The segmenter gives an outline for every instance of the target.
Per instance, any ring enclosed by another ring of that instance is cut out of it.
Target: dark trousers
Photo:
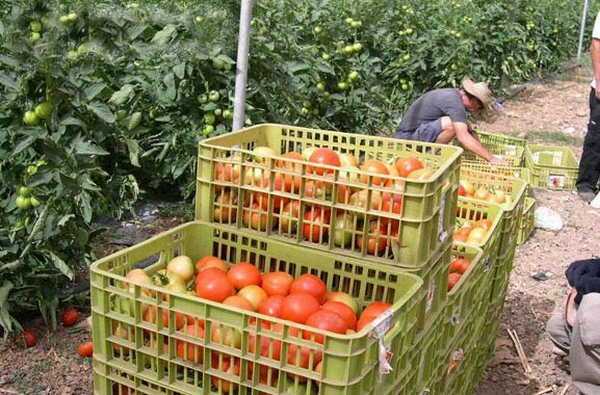
[[[577,189],[580,191],[596,191],[600,175],[600,101],[596,96],[595,89],[592,89],[590,96],[590,120],[588,126],[588,130],[584,142],[582,155],[579,167],[579,176],[577,182]]]

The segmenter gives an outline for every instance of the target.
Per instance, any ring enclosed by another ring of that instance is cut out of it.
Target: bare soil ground
[[[539,206],[547,206],[559,212],[566,225],[562,231],[554,233],[537,230],[531,239],[518,250],[508,295],[495,360],[489,365],[484,379],[478,388],[477,395],[526,394],[560,394],[569,381],[566,363],[552,354],[552,346],[544,332],[545,323],[556,305],[561,302],[565,288],[564,271],[571,261],[600,255],[600,237],[597,224],[600,220],[600,211],[585,206],[573,193],[561,192],[534,191]],[[37,346],[26,350],[14,340],[0,344],[0,394],[90,394],[92,386],[90,361],[81,359],[76,353],[77,344],[89,340],[89,333],[80,327],[69,329],[61,328],[56,332],[48,335],[40,319],[32,319],[25,325],[37,331],[39,339]],[[504,111],[496,116],[493,122],[483,122],[478,125],[483,130],[526,136],[531,139],[570,145],[579,153],[587,122],[587,100],[589,92],[589,68],[583,68],[563,74],[556,80],[527,85],[526,90],[505,103]],[[148,223],[137,224],[130,243],[134,243],[160,231],[174,226],[182,221],[181,217],[167,215]],[[508,327],[517,331],[533,373],[527,378],[506,331]],[[103,243],[98,250],[101,256],[125,246]],[[535,272],[548,272],[552,274],[549,280],[540,283],[530,277]]]

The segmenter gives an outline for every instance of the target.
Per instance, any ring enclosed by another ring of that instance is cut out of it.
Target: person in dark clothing
[[[598,189],[598,184],[600,177],[600,92],[597,88],[597,81],[600,81],[600,12],[596,18],[592,36],[591,50],[591,55],[594,75],[594,79],[592,83],[589,103],[590,111],[590,119],[588,125],[588,130],[584,142],[582,155],[579,167],[579,174],[577,182],[577,190],[579,195],[585,202],[589,203],[593,200]]]
[[[467,120],[467,112],[476,113],[491,105],[493,100],[491,92],[486,83],[476,83],[467,78],[463,81],[461,89],[438,89],[426,93],[412,104],[405,115],[394,137],[404,139],[446,144],[457,138],[463,147],[490,162],[496,164],[504,163],[503,160],[493,155],[481,144],[468,125]]]

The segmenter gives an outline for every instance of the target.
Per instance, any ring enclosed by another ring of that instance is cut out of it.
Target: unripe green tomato
[[[67,15],[68,20],[71,22],[73,22],[77,20],[78,19],[78,15],[76,13],[72,12]]]
[[[410,54],[406,54],[403,56],[403,60],[406,61],[410,60],[411,57]]]
[[[409,86],[406,84],[402,84],[401,88],[405,91],[409,89]]]
[[[320,34],[322,32],[322,28],[319,26],[315,26],[313,30],[315,34]]]
[[[352,21],[351,26],[353,28],[358,28],[362,26],[362,22],[360,21]]]
[[[301,110],[301,114],[305,116],[309,114],[309,109],[305,107],[304,106]]]
[[[348,84],[345,82],[339,82],[337,85],[338,89],[342,91],[346,90],[348,88]]]
[[[227,109],[223,111],[223,118],[227,120],[231,120],[233,117],[233,112]]]
[[[319,82],[316,87],[319,91],[324,92],[325,90],[325,85],[321,82]]]
[[[27,175],[32,176],[36,174],[38,170],[38,167],[35,165],[29,165],[26,170]]]
[[[222,109],[218,108],[214,110],[214,115],[217,117],[221,117],[223,113]]]
[[[214,126],[210,125],[206,125],[203,130],[203,134],[206,136],[208,136],[214,132]]]
[[[213,57],[212,62],[213,67],[219,70],[221,70],[225,68],[225,63],[222,59],[218,58],[214,58]]]
[[[20,209],[27,209],[31,207],[31,202],[30,198],[25,197],[21,196],[18,196],[16,200],[16,206]]]
[[[30,36],[30,41],[33,43],[39,40],[41,37],[40,33],[36,32],[32,32]]]
[[[328,93],[327,91],[323,93],[323,96],[325,99],[329,99],[331,95],[329,91]]]
[[[349,81],[354,81],[358,79],[359,75],[357,71],[351,71],[353,72],[349,73],[348,78]]]
[[[197,100],[202,104],[206,104],[208,101],[208,96],[205,94],[201,94],[203,95],[198,96]]]
[[[79,53],[75,50],[69,50],[67,54],[67,58],[70,60],[76,60],[78,57]]]
[[[30,29],[33,33],[34,32],[40,33],[42,30],[42,24],[38,21],[33,21],[31,22],[30,23]]]
[[[195,22],[197,23],[201,23],[203,21],[203,17],[199,16],[196,16],[195,18]]]
[[[350,17],[347,17],[345,20],[345,22],[349,25],[351,25],[354,20]]]
[[[352,45],[348,45],[343,48],[343,53],[347,55],[352,54],[354,51],[354,46]]]
[[[37,105],[34,110],[37,117],[43,119],[47,119],[51,116],[52,112],[52,105],[48,102],[45,101]]]
[[[216,102],[219,100],[220,96],[219,92],[214,90],[210,92],[208,98],[211,102]]]
[[[323,60],[328,60],[332,57],[327,53],[323,53],[321,56]]]
[[[363,47],[361,43],[356,43],[351,47],[353,47],[353,51],[357,52],[361,51]]]
[[[20,186],[17,192],[17,194],[20,196],[27,197],[30,195],[31,191],[31,189],[25,186]]]
[[[67,16],[69,15],[61,15],[59,19],[60,23],[64,24],[68,24],[70,21],[69,17]]]
[[[204,120],[205,124],[209,125],[213,125],[215,122],[216,118],[214,114],[212,113],[206,113],[204,116]]]
[[[36,197],[32,196],[31,198],[30,196],[30,202],[33,208],[34,207],[38,207],[41,203]]]
[[[36,115],[34,111],[26,111],[23,117],[23,121],[26,125],[30,126],[34,126],[38,124],[39,120],[38,116]]]

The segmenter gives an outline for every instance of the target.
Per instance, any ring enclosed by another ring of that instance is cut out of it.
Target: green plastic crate
[[[519,166],[501,165],[493,165],[489,163],[485,162],[462,160],[461,163],[461,169],[467,169],[480,172],[508,177],[518,178],[521,179],[529,184],[530,174],[529,170],[527,168]]]
[[[524,139],[507,135],[494,133],[482,132],[477,132],[480,141],[484,147],[493,154],[501,157],[507,162],[509,166],[516,167],[522,167],[524,161],[524,157],[526,142]],[[464,160],[470,162],[484,162],[484,160],[472,152],[465,151],[464,156]]]
[[[481,249],[461,243],[454,243],[452,247],[452,260],[457,259],[468,259],[471,263],[468,270],[462,275],[460,280],[452,289],[448,291],[448,297],[446,307],[446,336],[450,342],[454,341],[456,337],[460,335],[471,320],[482,320],[485,316],[487,312],[490,290],[494,272],[494,268],[490,261],[490,257],[484,257]]]
[[[482,331],[482,336],[479,342],[478,351],[478,370],[481,375],[484,372],[487,365],[493,359],[496,348],[496,340],[498,336],[501,325],[501,321],[503,305],[499,306],[491,306],[486,316],[487,320]]]
[[[180,394],[227,393],[223,386],[229,382],[241,394],[276,394],[297,393],[301,382],[308,381],[308,388],[317,390],[319,394],[376,394],[405,380],[398,370],[380,380],[378,357],[380,349],[374,330],[389,326],[381,341],[390,349],[395,366],[404,366],[410,363],[410,351],[417,329],[419,311],[425,303],[425,293],[420,278],[393,267],[378,265],[313,249],[307,249],[254,234],[208,223],[195,222],[183,225],[95,262],[91,268],[91,296],[95,368],[94,375],[96,394],[112,394],[113,383],[118,382],[145,394],[142,382]],[[319,276],[330,289],[349,292],[363,306],[374,300],[383,300],[394,304],[389,313],[358,333],[349,335],[337,335],[310,328],[311,332],[323,334],[324,344],[303,340],[295,334],[308,327],[200,299],[191,295],[174,293],[164,288],[135,285],[125,279],[124,274],[138,264],[149,264],[146,270],[150,275],[164,267],[171,258],[184,254],[195,260],[212,254],[230,262],[248,261],[258,266],[263,272],[284,271],[296,276],[309,272]],[[267,353],[251,352],[249,348],[253,333],[263,343],[280,342],[282,359],[277,357],[271,347]],[[183,329],[195,319],[204,323],[205,336],[192,336]],[[288,358],[300,358],[293,350],[304,350],[309,363],[308,368],[303,368],[289,362]],[[218,331],[231,335],[231,343],[224,343],[213,337]],[[322,356],[322,372],[315,372],[318,356]],[[148,311],[155,312],[159,319],[147,318]],[[227,360],[234,361],[227,370]],[[181,349],[178,357],[178,343]]]
[[[500,247],[500,254],[503,255],[515,248],[517,241],[517,237],[519,226],[523,212],[528,186],[527,182],[522,179],[469,169],[461,166],[460,179],[468,181],[477,189],[483,187],[489,190],[498,190],[504,192],[511,199],[510,203],[500,204],[503,214]]]
[[[474,222],[482,220],[489,220],[492,224],[486,236],[480,244],[474,246],[481,248],[484,254],[484,257],[488,257],[495,266],[498,255],[502,232],[502,227],[503,211],[501,207],[495,204],[466,198],[460,196],[458,200],[456,215],[457,221],[457,227],[462,226],[467,221]]]
[[[445,374],[447,367],[445,359],[448,341],[445,331],[446,314],[445,310],[434,315],[424,330],[416,338],[414,349],[411,353],[413,357],[412,367],[415,372],[415,384],[412,389],[412,394],[428,395],[443,394]]]
[[[526,197],[525,202],[524,209],[519,226],[517,240],[517,244],[521,245],[527,241],[531,236],[535,228],[535,216],[536,200],[530,197]]]
[[[363,135],[311,129],[282,125],[264,124],[204,140],[199,144],[196,209],[196,219],[223,224],[239,229],[249,229],[259,234],[312,248],[360,258],[374,262],[394,264],[406,267],[419,267],[425,265],[444,242],[454,226],[452,211],[455,206],[461,148],[450,146]],[[328,147],[340,153],[352,154],[361,160],[376,159],[389,163],[399,158],[416,156],[436,172],[425,181],[390,176],[380,176],[346,168],[322,168],[324,175],[313,174],[310,162],[279,157],[290,152],[301,152],[316,147]],[[270,147],[277,157],[258,158],[251,151],[258,146]],[[289,216],[281,215],[282,205],[289,203],[298,205],[299,214],[289,220]],[[348,237],[335,237],[335,231],[344,214],[348,215],[346,231],[337,233]],[[382,205],[379,199],[394,195],[396,204]],[[362,191],[364,199],[349,200],[349,195]],[[307,218],[311,213],[325,222],[320,224]],[[315,207],[324,211],[314,212]]]
[[[510,278],[514,264],[514,259],[517,251],[514,249],[508,254],[499,258],[499,263],[496,267],[494,275],[494,279],[491,290],[491,305],[496,306],[503,305],[506,295]]]
[[[531,186],[554,190],[575,190],[578,174],[578,161],[573,152],[570,148],[566,147],[543,145],[528,145],[526,149],[526,165],[531,174]]]
[[[458,337],[453,341],[448,349],[445,359],[446,372],[444,382],[444,390],[439,394],[466,395],[472,395],[481,378],[479,374],[480,352],[479,346],[486,323],[482,316],[468,320],[464,330],[460,332]]]

